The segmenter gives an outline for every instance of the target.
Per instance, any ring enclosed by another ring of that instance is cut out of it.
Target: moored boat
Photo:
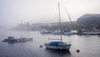
[[[61,31],[57,30],[53,31],[50,33],[56,35],[61,34]]]
[[[17,42],[21,42],[32,41],[34,39],[32,38],[21,38],[17,39],[11,36],[9,36],[8,39],[5,39],[1,41],[4,42],[13,42],[13,43]]]
[[[53,49],[58,49],[63,50],[64,49],[69,50],[71,46],[72,45],[65,42],[62,42],[62,34],[63,33],[60,34],[61,38],[60,40],[61,40],[61,41],[57,41],[53,41],[49,43],[46,43],[44,44],[46,48]],[[58,3],[59,14],[59,18],[60,28],[60,33],[61,31],[62,32],[61,25],[61,24],[60,11],[60,4]],[[57,40],[56,38],[55,40]],[[54,40],[54,39],[53,38],[53,40]]]
[[[58,49],[63,50],[64,49],[69,50],[71,46],[71,44],[68,44],[64,42],[49,42],[51,43],[47,43],[43,44],[47,47],[46,48],[54,49]]]
[[[63,33],[65,35],[74,35],[75,33],[69,30],[64,30]]]
[[[16,40],[19,42],[22,42],[31,41],[34,39],[32,38],[21,38]]]
[[[17,42],[17,38],[16,40],[13,36],[9,36],[8,39],[5,39],[1,42]]]
[[[51,33],[49,32],[51,31],[47,30],[44,29],[39,32],[42,34],[46,34]]]
[[[89,30],[82,29],[78,29],[77,33],[81,35],[100,35],[100,31],[96,29],[92,28],[92,31],[91,29]]]

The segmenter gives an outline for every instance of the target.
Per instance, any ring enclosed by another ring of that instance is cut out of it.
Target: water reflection
[[[6,43],[11,44],[22,43],[27,43],[27,41],[26,42],[8,42]],[[34,42],[32,41],[28,41],[29,42]]]
[[[23,32],[23,36],[28,37],[32,37],[34,38],[33,41],[23,42],[17,42],[13,43],[1,42],[2,40],[7,38],[9,36],[9,32],[2,32],[0,35],[0,57],[100,57],[100,37],[99,37],[95,35],[90,35],[92,36],[88,35],[80,35],[82,36],[77,35],[73,35],[69,37],[70,36],[63,35],[63,41],[69,43],[70,41],[72,45],[70,50],[69,51],[63,50],[62,51],[58,50],[45,49],[44,45],[41,49],[39,46],[44,44],[44,43],[48,41],[48,37],[49,38],[59,39],[60,37],[60,35],[53,35],[51,34],[43,35],[38,32],[34,32],[26,33],[28,32]],[[13,32],[13,35],[11,35],[17,38],[20,38],[20,32]],[[81,52],[80,53],[76,53],[75,49],[76,51],[76,49],[80,49]]]
[[[67,57],[65,56],[70,57],[71,57],[71,52],[68,50],[59,50],[49,49],[45,49],[45,53],[50,57]]]
[[[12,44],[21,43],[26,43],[24,42],[7,42],[8,44]]]

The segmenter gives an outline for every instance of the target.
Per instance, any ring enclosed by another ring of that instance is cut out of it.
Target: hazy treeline
[[[42,23],[39,23],[31,24],[28,22],[26,23],[21,24],[23,23],[21,23],[17,25],[17,26],[12,28],[12,30],[17,30],[18,31],[22,30],[27,31],[36,31],[44,29],[51,30],[55,30],[59,29],[60,25],[59,27],[59,23],[44,23],[46,24]],[[62,22],[61,28],[64,29],[77,29],[78,28],[77,23],[75,20],[72,25],[71,23],[70,25],[70,22]]]

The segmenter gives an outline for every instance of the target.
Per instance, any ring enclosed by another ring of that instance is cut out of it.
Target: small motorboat
[[[17,42],[17,38],[16,40],[15,37],[11,36],[9,36],[8,39],[5,39],[1,42]]]

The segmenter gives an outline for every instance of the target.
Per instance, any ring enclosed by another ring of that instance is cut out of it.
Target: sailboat
[[[74,35],[75,33],[76,32],[72,32],[70,29],[66,29],[61,32],[60,30],[56,30],[51,33],[54,34],[61,34],[61,33],[65,35]],[[65,9],[66,11],[69,19],[70,21],[71,27],[73,25],[72,22],[71,18],[66,8]]]
[[[51,32],[49,30],[43,29],[39,32],[42,34],[49,34]]]
[[[60,31],[60,29],[59,29],[52,31],[51,34],[58,35],[59,35],[63,32]],[[57,27],[60,27],[58,21],[58,13],[57,16]]]
[[[60,38],[61,41],[53,41],[49,43],[46,43],[44,44],[46,48],[53,49],[58,49],[63,50],[64,49],[69,50],[71,46],[72,45],[65,42],[62,42],[62,37],[62,33],[60,34],[61,36],[61,40]],[[60,28],[61,33],[62,31],[61,27],[61,23],[60,10],[60,3],[58,3],[59,14],[59,18]]]
[[[7,42],[11,43],[20,42],[32,41],[33,39],[34,38],[30,38],[22,37],[22,26],[21,27],[21,38],[17,39],[15,37],[11,36],[10,36],[6,39],[2,40],[2,42]],[[22,25],[22,21],[21,20],[21,25]]]

